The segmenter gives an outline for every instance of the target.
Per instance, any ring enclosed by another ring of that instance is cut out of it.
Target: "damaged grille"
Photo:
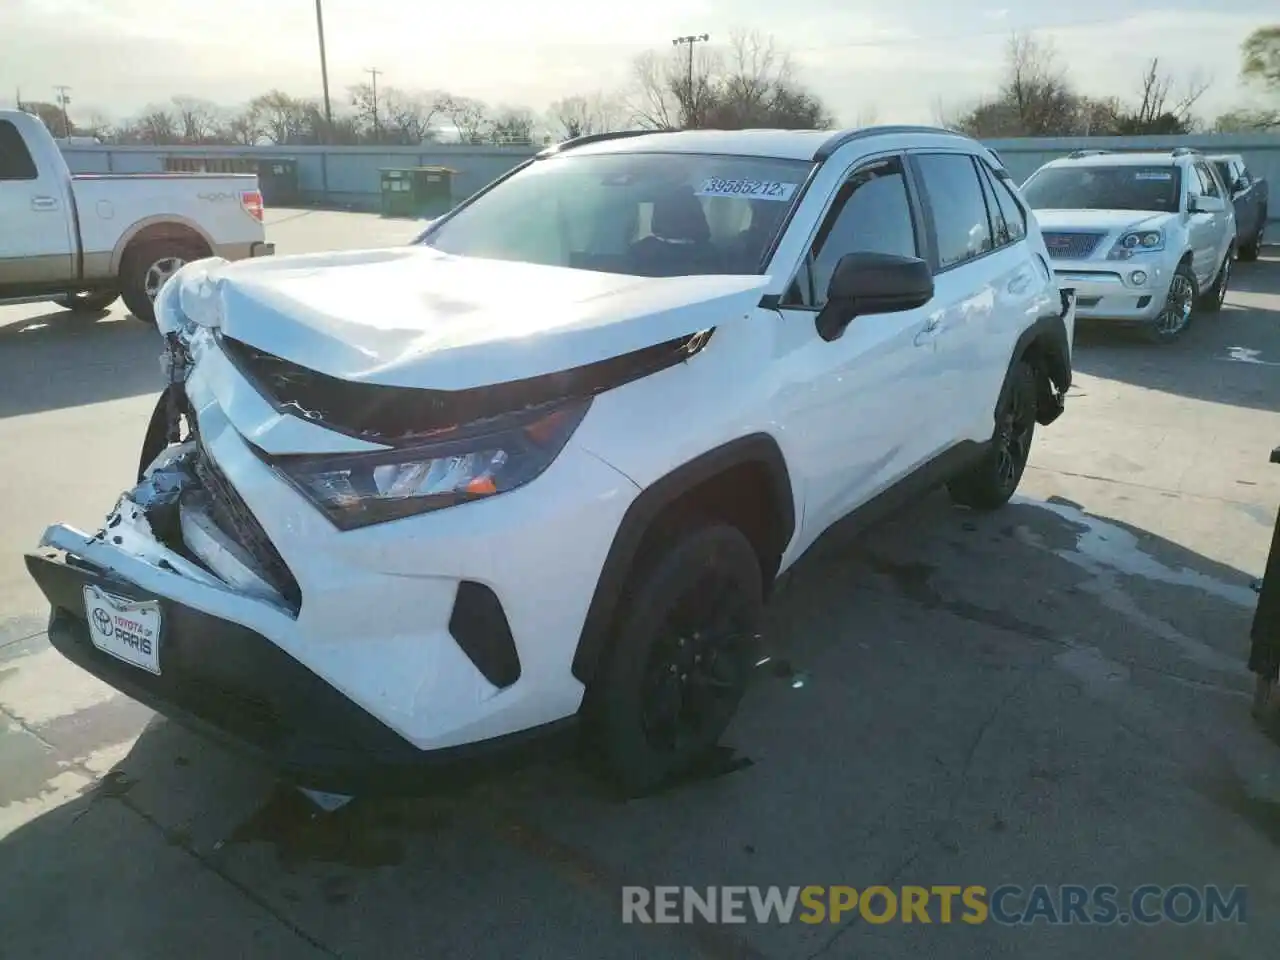
[[[229,337],[219,337],[220,346],[239,370],[280,412],[300,416],[345,435],[387,443],[419,438],[508,414],[576,398],[587,398],[685,361],[704,347],[714,330],[705,330],[598,362],[535,377],[455,391],[390,386],[345,380],[305,368]]]
[[[301,607],[300,586],[250,509],[201,445],[193,462],[196,475],[209,498],[212,519],[221,529],[249,552],[260,568],[261,575],[276,589],[295,612]]]

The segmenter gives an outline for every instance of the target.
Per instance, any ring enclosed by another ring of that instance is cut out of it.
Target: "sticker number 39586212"
[[[699,196],[722,197],[740,197],[746,199],[757,199],[784,202],[790,200],[796,188],[797,184],[775,181],[748,179],[730,179],[713,177],[706,179],[695,193]]]

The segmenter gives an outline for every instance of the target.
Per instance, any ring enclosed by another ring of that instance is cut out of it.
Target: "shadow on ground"
[[[1280,409],[1280,313],[1240,301],[1242,292],[1280,294],[1280,260],[1272,259],[1249,264],[1236,264],[1226,305],[1219,315],[1199,314],[1184,335],[1171,345],[1158,345],[1146,342],[1138,332],[1109,325],[1104,321],[1081,321],[1077,326],[1074,366],[1081,373],[1195,399],[1269,411]]]
[[[118,304],[112,313],[76,314],[61,309],[0,326],[0,417],[16,416],[157,392],[163,384],[158,361],[162,341],[153,327],[128,316]]]
[[[972,514],[936,496],[850,545],[831,541],[797,567],[769,614],[764,643],[770,657],[726,740],[740,759],[733,772],[640,800],[619,802],[569,758],[413,799],[361,798],[335,815],[321,815],[268,776],[162,721],[154,722],[96,786],[0,840],[0,925],[15,956],[221,956],[251,952],[281,957],[909,957],[938,953],[951,957],[1265,956],[1280,933],[1275,866],[1280,829],[1280,765],[1275,749],[1247,721],[1248,576],[1144,531],[1087,515],[1066,501],[1016,503],[995,515]],[[1130,927],[944,925],[934,905],[933,925],[859,922],[640,927],[619,922],[622,884],[924,885],[1015,884],[1247,884],[1252,908],[1248,925]],[[83,740],[71,754],[104,747]]]

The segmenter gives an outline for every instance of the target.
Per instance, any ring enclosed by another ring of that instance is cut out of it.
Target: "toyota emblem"
[[[114,631],[111,616],[107,611],[101,608],[97,608],[93,610],[92,618],[97,631],[105,636],[112,636]]]

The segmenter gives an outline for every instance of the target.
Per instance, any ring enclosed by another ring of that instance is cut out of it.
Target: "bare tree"
[[[1159,58],[1155,57],[1146,65],[1140,81],[1141,99],[1136,109],[1120,111],[1114,132],[1122,134],[1182,134],[1190,131],[1193,123],[1192,109],[1211,84],[1194,75],[1185,80],[1176,93],[1174,79],[1160,70]]]
[[[251,108],[257,109],[263,131],[275,144],[296,143],[303,133],[307,103],[280,90],[273,90],[254,99],[251,103]]]
[[[154,145],[165,145],[178,143],[180,139],[178,123],[170,108],[163,104],[148,106],[132,125],[136,138],[142,142]]]
[[[195,144],[209,142],[216,139],[222,117],[222,111],[218,106],[210,101],[185,95],[177,95],[172,100],[178,133],[184,142]]]
[[[686,53],[676,52],[663,56],[652,52],[641,56],[633,63],[631,92],[627,103],[636,121],[643,126],[658,129],[686,127],[740,128],[754,126],[797,128],[822,128],[833,122],[821,101],[796,81],[790,57],[769,37],[758,33],[741,33],[733,35],[726,49],[697,47],[691,77]]]
[[[96,109],[90,109],[85,114],[82,123],[77,124],[77,128],[85,135],[97,138],[105,142],[114,138],[116,134],[115,124],[111,120],[103,111]]]
[[[231,114],[226,121],[223,129],[225,137],[233,144],[249,146],[255,145],[265,134],[261,107],[251,103]]]
[[[458,131],[459,141],[463,143],[481,143],[490,124],[488,107],[481,101],[468,97],[445,94],[438,100],[440,112],[446,116]]]
[[[532,112],[524,107],[500,107],[489,124],[489,136],[495,144],[506,145],[526,145],[532,143],[536,121]]]
[[[878,108],[873,104],[862,107],[855,116],[853,123],[854,127],[867,127],[876,125],[879,120]]]
[[[568,139],[617,129],[623,110],[617,101],[600,92],[587,96],[571,96],[552,103],[547,112],[547,124],[553,136],[559,139]]]
[[[1245,81],[1259,84],[1274,93],[1280,93],[1280,24],[1256,28],[1241,45],[1242,62],[1241,67],[1241,76]]]
[[[383,128],[399,143],[405,145],[416,145],[429,138],[433,119],[440,111],[441,93],[406,92],[390,86],[380,96],[379,112],[383,119]]]

